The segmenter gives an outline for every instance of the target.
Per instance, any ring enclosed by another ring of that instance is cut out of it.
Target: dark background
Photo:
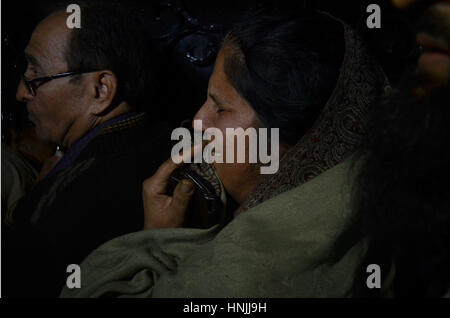
[[[315,8],[329,12],[350,24],[364,37],[372,48],[373,54],[379,59],[393,86],[397,85],[403,71],[407,66],[415,62],[417,51],[414,39],[414,22],[418,13],[412,12],[406,14],[393,9],[389,1],[359,0],[348,1],[324,0],[299,0],[294,3],[280,1],[244,0],[208,1],[179,0],[167,1],[146,0],[148,1],[118,1],[128,6],[137,7],[147,15],[151,29],[169,60],[164,76],[169,89],[161,92],[162,96],[172,106],[162,112],[162,116],[176,124],[187,118],[192,118],[198,108],[202,105],[206,91],[208,78],[211,72],[216,52],[222,38],[231,25],[236,21],[248,10],[262,7],[281,13],[308,8]],[[56,1],[17,1],[1,1],[2,45],[2,79],[1,83],[2,119],[2,141],[8,142],[10,128],[19,130],[29,126],[25,106],[15,100],[15,94],[23,62],[21,55],[36,24],[55,7]],[[382,29],[367,29],[366,24],[367,15],[366,10],[369,3],[375,3],[381,6]]]

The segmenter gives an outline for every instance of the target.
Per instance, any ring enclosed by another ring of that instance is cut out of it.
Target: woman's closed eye
[[[218,106],[217,109],[217,113],[221,113],[227,111],[225,109]]]
[[[215,103],[214,104],[216,108],[216,112],[219,114],[225,112],[230,110],[228,109],[227,108],[222,106],[221,104]]]

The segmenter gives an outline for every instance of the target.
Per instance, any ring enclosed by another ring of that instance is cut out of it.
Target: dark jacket
[[[8,297],[57,297],[70,274],[66,272],[68,264],[79,264],[93,250],[103,243],[115,237],[143,229],[142,182],[153,174],[162,162],[170,157],[171,144],[170,140],[171,128],[168,124],[150,122],[145,114],[134,114],[123,119],[102,127],[82,147],[78,142],[78,151],[68,152],[51,173],[22,198],[8,219],[12,220],[12,226],[3,226],[2,239],[2,295]]]

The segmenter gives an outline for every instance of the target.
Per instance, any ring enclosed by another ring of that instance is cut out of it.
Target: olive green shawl
[[[352,219],[351,210],[348,205],[350,193],[348,187],[349,168],[350,164],[348,160],[323,173],[305,184],[272,198],[240,215],[218,233],[215,228],[206,230],[179,228],[150,230],[129,234],[108,242],[92,253],[81,265],[81,289],[63,289],[61,297],[282,297],[351,297],[353,279],[367,248],[365,241],[352,240],[342,241],[340,236],[348,227]]]

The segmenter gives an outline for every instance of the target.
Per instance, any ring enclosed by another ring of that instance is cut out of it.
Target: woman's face
[[[194,120],[202,120],[202,130],[214,127],[219,129],[222,133],[224,139],[223,142],[224,147],[222,157],[226,158],[225,139],[226,128],[242,128],[245,130],[250,127],[257,128],[262,127],[254,110],[237,92],[228,81],[224,71],[224,58],[233,51],[226,46],[219,51],[213,72],[209,80],[207,99],[195,116]],[[245,163],[214,163],[217,173],[228,193],[240,204],[246,199],[258,183],[259,177],[259,171],[258,164],[252,163],[248,163],[248,140],[247,138],[245,150],[246,149]],[[236,153],[236,141],[235,139],[235,155]]]

